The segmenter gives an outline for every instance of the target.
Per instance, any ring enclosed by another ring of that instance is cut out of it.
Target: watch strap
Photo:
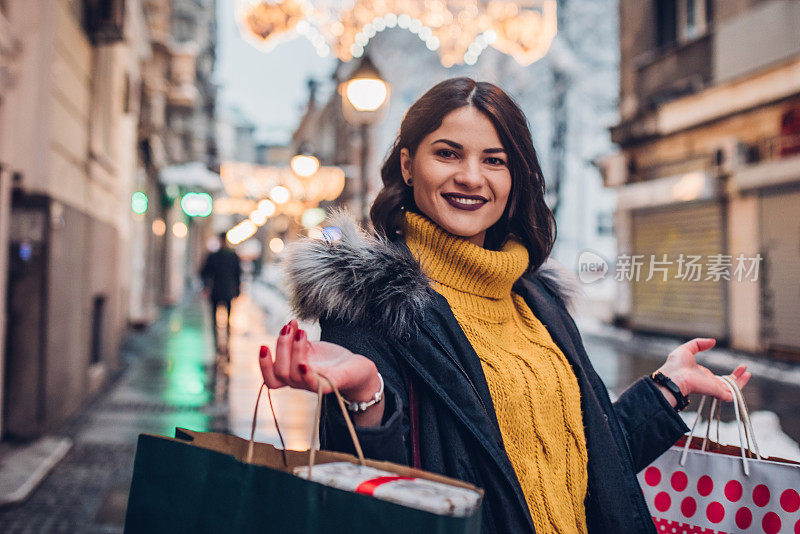
[[[685,409],[689,404],[689,398],[683,394],[678,386],[671,379],[660,372],[656,371],[651,376],[651,377],[655,383],[663,386],[668,389],[675,398],[677,403],[675,407],[676,412]]]

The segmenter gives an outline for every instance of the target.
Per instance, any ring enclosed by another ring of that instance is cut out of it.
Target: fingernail
[[[304,330],[300,329],[296,332],[295,336],[295,340],[297,341],[301,341],[305,339],[305,334]]]
[[[284,335],[288,333],[290,329],[290,325],[287,323],[288,324],[284,325],[280,332],[280,335]]]
[[[259,353],[260,358],[266,358],[267,354],[268,354],[268,350],[267,346],[263,345],[260,348],[260,355]]]
[[[301,364],[298,365],[299,371],[304,375],[307,373],[308,369],[306,364],[301,363]]]

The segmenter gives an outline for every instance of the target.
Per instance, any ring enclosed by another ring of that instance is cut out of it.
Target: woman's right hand
[[[268,388],[277,389],[285,386],[317,392],[320,379],[315,371],[320,371],[333,381],[345,399],[352,402],[370,401],[380,388],[380,381],[375,364],[369,358],[352,352],[346,348],[336,344],[322,341],[312,342],[308,341],[305,331],[300,329],[296,320],[292,319],[281,331],[277,340],[274,363],[268,347],[262,345],[259,360],[262,376]],[[357,426],[374,426],[381,423],[384,402],[379,402],[353,418]],[[322,393],[332,393],[332,386],[322,379]]]

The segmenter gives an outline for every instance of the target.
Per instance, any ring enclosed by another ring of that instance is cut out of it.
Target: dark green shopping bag
[[[292,475],[293,467],[344,461],[363,464],[400,475],[429,479],[475,490],[483,496],[483,490],[461,481],[396,464],[361,459],[348,454],[326,451],[286,451],[264,444],[226,434],[197,432],[177,427],[175,438],[145,434],[139,436],[126,516],[125,532],[130,534],[167,532],[216,533],[331,533],[366,534],[389,533],[476,534],[480,532],[481,514],[479,506],[470,517],[441,516],[368,496],[342,490]],[[360,447],[351,428],[357,452]],[[319,404],[315,423],[319,424]]]

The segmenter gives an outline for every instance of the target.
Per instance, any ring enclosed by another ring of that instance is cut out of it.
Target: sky
[[[224,114],[226,108],[237,107],[258,127],[256,137],[260,141],[281,143],[288,141],[299,120],[308,96],[306,81],[310,75],[321,81],[327,81],[335,68],[336,61],[333,56],[322,58],[318,56],[310,42],[303,36],[278,45],[273,51],[266,53],[254,47],[242,37],[235,19],[235,0],[218,0],[218,43],[215,78],[220,88],[219,106]]]

